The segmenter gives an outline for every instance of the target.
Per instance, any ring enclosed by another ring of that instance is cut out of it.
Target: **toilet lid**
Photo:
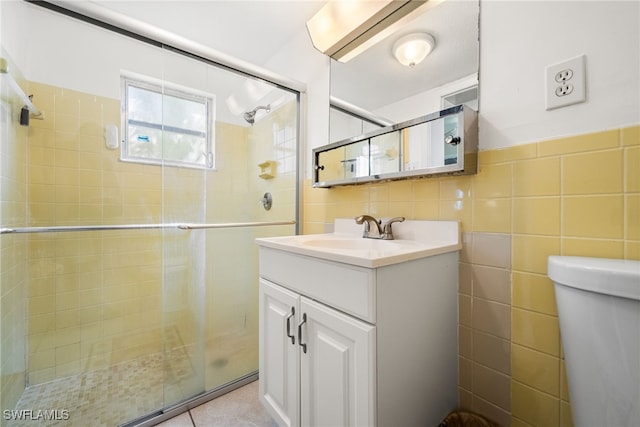
[[[548,275],[556,284],[568,286],[588,291],[632,299],[640,300],[640,261],[583,257],[559,256],[549,256],[548,261]]]

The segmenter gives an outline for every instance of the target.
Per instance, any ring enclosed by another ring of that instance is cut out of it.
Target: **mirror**
[[[477,154],[478,140],[476,111],[468,106],[459,105],[425,116],[376,130],[345,140],[314,149],[313,153],[314,187],[326,187],[430,175],[453,174],[469,174],[477,172]]]
[[[386,38],[346,63],[331,60],[330,98],[332,106],[330,114],[330,143],[341,141],[392,124],[400,123],[438,111],[453,105],[464,104],[478,110],[477,92],[479,55],[479,1],[453,0],[438,1],[432,0],[418,10],[419,14]],[[392,54],[392,46],[399,38],[415,32],[425,32],[435,37],[435,48],[423,62],[411,67],[401,65]]]

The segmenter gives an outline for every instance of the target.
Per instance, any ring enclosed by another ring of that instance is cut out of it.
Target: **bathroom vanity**
[[[457,404],[457,319],[458,251],[461,247],[458,223],[446,221],[407,221],[394,225],[395,240],[362,239],[362,226],[356,225],[353,219],[338,219],[333,233],[257,239],[260,253],[260,387],[259,398],[280,427],[319,425],[342,426],[418,426],[437,425]]]

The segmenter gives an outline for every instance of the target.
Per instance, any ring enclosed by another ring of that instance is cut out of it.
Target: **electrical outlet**
[[[560,71],[555,74],[555,78],[556,82],[561,83],[571,79],[573,76],[573,70],[569,69],[565,69]]]
[[[563,62],[547,66],[545,70],[546,82],[546,110],[550,110],[586,101],[586,91],[585,56],[581,55]]]
[[[570,83],[566,84],[562,84],[556,88],[555,93],[556,96],[561,97],[566,96],[572,93],[573,91],[573,85]]]

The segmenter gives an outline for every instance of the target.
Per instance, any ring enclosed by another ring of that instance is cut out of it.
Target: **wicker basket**
[[[465,411],[453,411],[440,423],[439,427],[498,427],[498,425],[477,414]]]

